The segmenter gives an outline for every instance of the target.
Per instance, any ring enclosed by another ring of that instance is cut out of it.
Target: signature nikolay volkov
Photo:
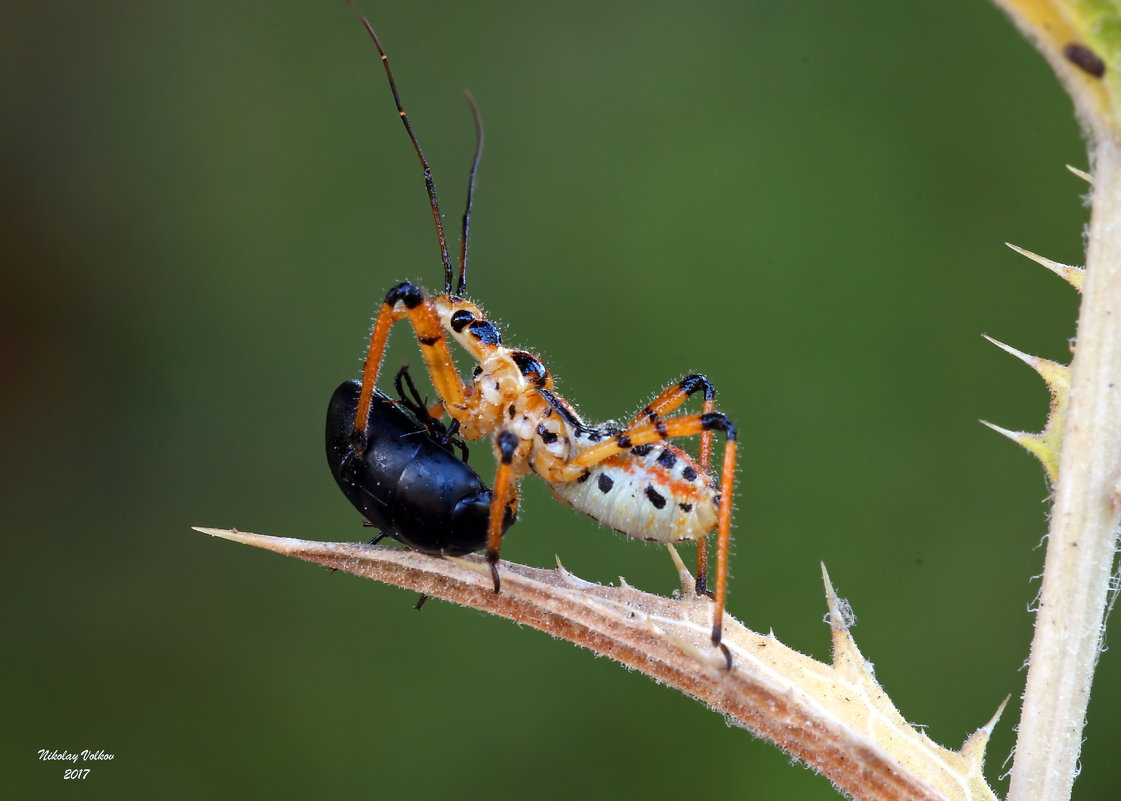
[[[38,754],[40,761],[69,761],[75,763],[79,761],[106,761],[115,759],[115,754],[105,752],[101,749],[95,750],[86,749],[78,752],[60,751],[52,749],[39,749]]]

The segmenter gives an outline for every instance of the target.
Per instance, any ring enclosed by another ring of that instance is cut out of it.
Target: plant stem
[[[1044,570],[1008,801],[1067,801],[1075,778],[1093,673],[1100,649],[1121,511],[1121,150],[1111,134],[1100,130],[1093,149],[1094,200],[1088,241],[1086,273],[1075,354],[1071,367],[1071,389]]]

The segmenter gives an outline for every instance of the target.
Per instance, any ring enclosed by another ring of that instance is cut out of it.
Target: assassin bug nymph
[[[725,414],[715,411],[713,385],[702,375],[691,375],[665,389],[624,428],[587,425],[553,388],[553,378],[537,356],[503,346],[498,328],[465,296],[469,225],[474,182],[483,142],[480,119],[473,100],[467,95],[476,125],[477,143],[469,175],[466,209],[463,218],[458,280],[453,291],[453,272],[430,168],[402,105],[386,52],[368,20],[361,19],[379,54],[400,119],[421,164],[444,270],[444,292],[431,295],[409,281],[390,288],[378,313],[370,337],[346,452],[340,454],[342,464],[367,457],[369,417],[378,397],[375,390],[391,326],[406,319],[413,328],[431,380],[440,400],[432,415],[449,414],[464,441],[491,436],[498,463],[484,544],[496,594],[500,590],[499,551],[503,533],[517,508],[521,478],[533,471],[548,483],[556,497],[613,529],[638,539],[663,542],[698,541],[697,593],[707,593],[707,534],[717,531],[715,605],[711,638],[731,668],[731,654],[720,639],[725,605],[737,431]],[[448,337],[455,340],[476,363],[470,382],[461,379],[449,350]],[[713,431],[723,432],[725,444],[718,486],[709,473]],[[697,461],[667,440],[699,435],[699,457]],[[691,395],[703,392],[703,412],[671,416]]]

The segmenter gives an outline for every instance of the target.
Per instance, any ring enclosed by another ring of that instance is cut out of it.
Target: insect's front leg
[[[402,320],[407,320],[413,325],[431,381],[445,408],[453,409],[464,406],[465,387],[456,369],[447,340],[432,298],[426,296],[421,288],[410,282],[404,282],[389,290],[379,311],[371,335],[363,370],[361,388],[354,421],[352,447],[360,454],[365,448],[365,435],[371,403],[386,348],[390,327]]]

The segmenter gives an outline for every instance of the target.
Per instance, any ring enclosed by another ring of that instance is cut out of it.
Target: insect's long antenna
[[[366,17],[362,15],[361,20],[378,51],[387,76],[389,84],[397,110],[422,166],[425,183],[431,206],[445,273],[445,294],[452,294],[452,271],[443,224],[431,171],[403,107],[387,56],[371,24]],[[462,271],[459,283],[462,285]]]
[[[470,92],[465,90],[464,95],[471,110],[476,132],[476,147],[469,174],[466,205],[462,221],[462,230],[460,256],[460,272],[456,292],[460,296],[464,296],[466,285],[466,271],[468,250],[469,226],[476,174],[484,146],[484,132],[481,116],[473,97]]]

